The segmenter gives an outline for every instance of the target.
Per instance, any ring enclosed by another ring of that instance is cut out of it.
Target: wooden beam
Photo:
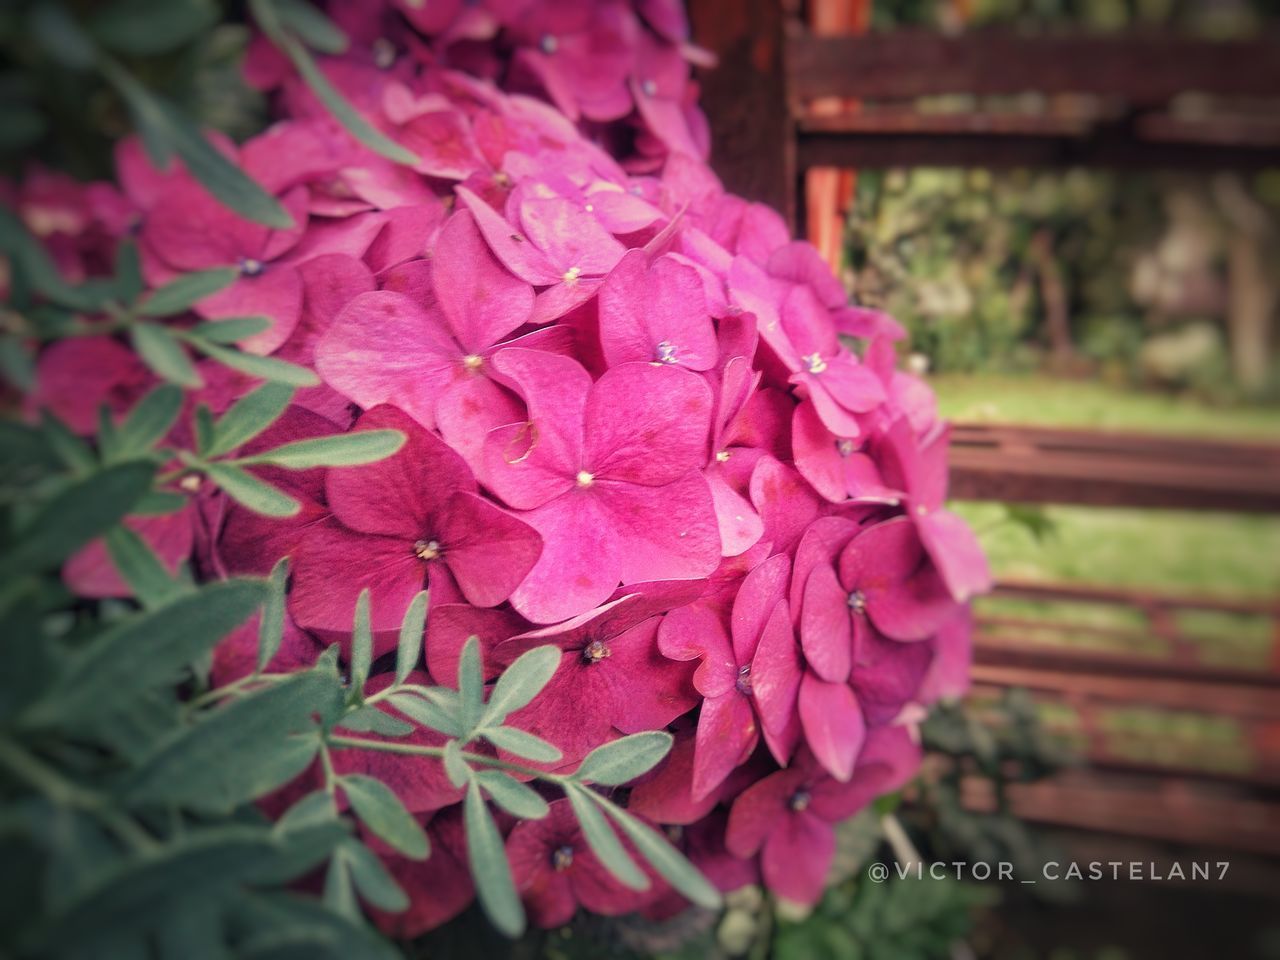
[[[889,100],[950,93],[997,95],[1027,92],[1093,94],[1119,97],[1134,105],[1160,104],[1185,91],[1223,96],[1280,97],[1280,41],[1275,34],[1252,40],[1213,41],[1161,32],[1133,32],[1115,36],[1077,32],[1031,33],[993,27],[950,37],[930,29],[906,28],[858,37],[820,37],[801,33],[788,40],[787,57],[791,94],[800,101],[826,96]]]
[[[783,61],[785,17],[783,0],[689,0],[689,13],[694,41],[716,54],[719,65],[698,75],[701,90],[700,103],[708,117],[711,133],[713,167],[729,191],[779,210],[795,230],[798,175],[795,163],[795,129],[785,90]]]

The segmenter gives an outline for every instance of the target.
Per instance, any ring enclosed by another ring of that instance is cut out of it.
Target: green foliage
[[[832,887],[816,910],[802,922],[782,921],[774,938],[772,955],[779,960],[930,960],[951,956],[952,945],[968,933],[972,924],[971,914],[975,907],[990,905],[994,900],[990,888],[953,881],[896,877],[884,883],[861,882]]]

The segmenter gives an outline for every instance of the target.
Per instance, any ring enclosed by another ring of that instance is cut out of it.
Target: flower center
[[[730,459],[731,455],[728,450],[721,450],[716,453],[715,457],[716,461],[722,463],[726,462]]]
[[[189,474],[178,481],[178,486],[185,491],[192,493],[198,492],[201,485],[201,477],[197,474]]]
[[[864,593],[860,590],[854,590],[848,594],[847,601],[848,606],[855,614],[861,614],[865,612],[866,606],[866,599]]]
[[[585,470],[582,470],[577,473],[576,480],[579,487],[588,487],[592,485],[595,479],[593,474]]]
[[[384,37],[379,37],[373,42],[372,47],[373,60],[376,67],[385,70],[392,66],[396,59],[396,50],[392,42]]]
[[[928,508],[925,504],[920,504],[915,506],[915,511],[917,514],[922,516],[928,514]]]
[[[610,656],[610,651],[606,643],[600,640],[594,640],[583,649],[583,658],[586,663],[596,663]]]
[[[811,801],[811,795],[806,789],[799,789],[791,797],[789,803],[790,808],[794,811],[799,812],[806,810]]]
[[[646,96],[653,97],[657,92],[657,86],[655,81],[650,78],[646,78],[640,85],[641,90]]]
[[[496,186],[505,189],[512,186],[512,181],[510,176],[503,171],[499,171],[494,176],[494,182]]]
[[[570,267],[563,275],[562,280],[567,284],[574,285],[581,275],[581,268],[577,266]]]
[[[737,691],[745,696],[750,696],[752,693],[751,668],[749,664],[743,666],[739,669],[735,684]]]
[[[482,356],[474,354],[463,357],[463,364],[466,369],[473,372],[477,371],[483,366],[484,360]]]
[[[677,359],[676,355],[677,351],[676,345],[664,340],[658,343],[656,347],[656,358],[659,362],[671,364],[676,363]]]
[[[260,275],[264,269],[264,264],[258,259],[246,257],[241,257],[238,263],[239,269],[242,275],[250,277],[255,277]]]
[[[544,34],[540,39],[539,46],[543,53],[549,55],[554,54],[558,48],[558,40],[554,35],[548,34]]]
[[[840,439],[836,445],[838,453],[843,457],[848,457],[854,452],[855,448],[853,441],[848,439]]]
[[[553,851],[551,857],[551,861],[553,868],[557,871],[562,872],[567,869],[572,865],[574,857],[574,852],[572,847],[568,845],[562,845]]]
[[[827,364],[820,354],[816,352],[801,358],[806,363],[808,372],[812,374],[819,374],[827,369]]]
[[[414,552],[417,557],[424,561],[430,561],[439,557],[442,551],[441,545],[435,540],[419,540],[414,543]]]

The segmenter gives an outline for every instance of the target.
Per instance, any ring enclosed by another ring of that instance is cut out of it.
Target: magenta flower
[[[579,906],[601,915],[618,916],[638,909],[655,898],[660,883],[653,883],[649,891],[635,891],[624,886],[600,863],[583,836],[567,799],[552,801],[550,814],[539,820],[522,821],[513,828],[507,839],[506,848],[516,886],[534,923],[542,927],[560,926],[570,921]]]
[[[860,753],[853,778],[844,784],[832,778],[810,755],[802,753],[790,767],[766,777],[742,792],[731,808],[726,837],[727,850],[740,858],[759,854],[763,879],[769,888],[783,898],[802,904],[814,904],[820,899],[836,848],[834,825],[852,816],[876,797],[900,787],[915,774],[921,754],[904,727],[887,727],[870,733]]]
[[[485,443],[482,482],[543,536],[543,555],[511,597],[514,607],[530,620],[546,624],[578,615],[604,602],[620,583],[704,577],[714,570],[721,552],[711,492],[699,469],[705,461],[710,420],[711,392],[698,375],[666,365],[624,363],[612,368],[593,384],[585,370],[572,359],[537,351],[509,347],[493,355],[494,372],[510,381],[526,402],[529,420],[492,430]]]
[[[65,339],[52,344],[41,354],[37,363],[34,389],[25,397],[25,413],[36,419],[40,410],[47,410],[62,421],[76,434],[91,435],[97,431],[99,408],[104,405],[115,414],[123,414],[156,382],[156,378],[135,354],[118,341],[106,336]]]
[[[961,518],[943,508],[948,482],[947,460],[950,432],[950,425],[940,425],[918,442],[907,419],[899,418],[892,425],[877,446],[886,483],[905,492],[905,507],[915,526],[921,541],[954,599],[962,603],[990,589],[992,581],[986,558],[972,531]]]
[[[535,286],[544,288],[538,295],[532,321],[542,323],[557,319],[595,295],[604,277],[612,271],[625,253],[623,245],[603,227],[593,214],[564,197],[552,196],[525,199],[514,212],[514,222],[509,221],[465,187],[458,187],[457,196],[475,217],[478,226],[493,253],[512,274]]]
[[[176,179],[156,200],[144,223],[142,238],[157,267],[151,271],[157,280],[167,280],[173,273],[234,266],[240,277],[230,286],[201,300],[194,309],[205,318],[258,315],[272,319],[273,327],[245,339],[241,345],[254,353],[270,353],[286,341],[296,325],[302,308],[302,281],[295,267],[284,257],[300,241],[306,224],[307,191],[302,186],[294,187],[278,199],[296,223],[292,229],[274,229],[242,218],[215,199],[194,180],[184,176]]]
[[[694,371],[708,371],[716,362],[719,350],[714,328],[706,307],[701,279],[693,268],[665,255],[651,262],[643,250],[635,249],[627,252],[603,283],[599,292],[600,337],[605,359],[611,365],[631,361],[657,362],[678,365]]]
[[[452,216],[441,231],[435,257],[429,263],[430,286],[418,298],[385,290],[356,295],[334,319],[315,347],[317,369],[328,384],[364,408],[391,402],[429,429],[437,426],[437,403],[453,388],[480,395],[482,404],[495,390],[484,374],[492,350],[527,321],[534,301],[531,285],[506,272],[489,253],[471,215],[463,211]]]
[[[552,642],[563,650],[560,667],[547,686],[529,705],[512,715],[511,724],[531,731],[557,745],[568,759],[579,758],[614,736],[614,730],[630,733],[663,728],[695,705],[698,699],[690,682],[691,667],[664,657],[657,642],[660,612],[688,602],[701,592],[700,585],[686,580],[663,584],[647,584],[638,592],[629,594],[561,624],[525,632],[498,645],[493,654],[501,662],[509,662],[527,649]]]
[[[799,735],[793,716],[802,673],[785,595],[790,567],[786,557],[778,554],[754,568],[744,579],[733,604],[730,636],[718,615],[706,605],[690,605],[671,612],[664,618],[658,635],[659,649],[670,659],[701,661],[692,681],[704,698],[699,715],[692,775],[692,797],[696,802],[707,796],[752,755],[762,732],[766,743],[780,765],[788,762]]]
[[[541,550],[538,536],[530,527],[477,495],[472,473],[457,453],[398,409],[383,406],[364,413],[353,429],[393,428],[404,432],[409,439],[396,455],[367,467],[332,469],[325,478],[326,499],[333,516],[306,529],[297,546],[290,608],[301,626],[341,637],[350,634],[356,599],[365,586],[371,590],[372,623],[380,652],[390,648],[404,612],[435,566],[447,568],[470,603],[491,607],[505,600],[533,566]]]

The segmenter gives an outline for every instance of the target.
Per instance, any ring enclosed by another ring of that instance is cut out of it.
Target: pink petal
[[[511,597],[512,604],[522,615],[536,623],[556,623],[597,606],[607,599],[621,579],[622,562],[618,540],[611,518],[596,498],[575,488],[535,509],[523,512],[520,516],[542,536],[544,544],[539,560]]]
[[[751,662],[764,631],[771,621],[778,603],[784,599],[791,567],[785,554],[776,554],[755,566],[744,579],[733,603],[731,619],[734,655],[738,663],[745,664]]]
[[[776,606],[761,636],[760,642],[751,663],[751,680],[753,695],[770,750],[781,765],[788,762],[790,741],[802,671],[800,652],[791,626],[789,609],[785,601]]]
[[[706,462],[712,395],[703,378],[679,368],[642,363],[626,363],[611,368],[595,383],[585,408],[586,465],[598,477],[652,486],[667,484]]]
[[[530,241],[545,254],[548,260],[561,275],[575,268],[584,276],[600,277],[610,272],[626,251],[621,244],[598,223],[594,217],[581,211],[570,201],[557,197],[530,199],[520,205],[519,219]]]
[[[601,480],[596,483],[599,517],[611,526],[616,541],[622,582],[627,584],[653,580],[702,579],[714,571],[720,560],[721,548],[716,517],[709,487],[701,473],[695,470],[661,488]]]
[[[855,761],[865,736],[865,722],[856,697],[847,683],[832,683],[822,680],[815,673],[806,672],[800,684],[798,702],[800,716],[806,740],[815,757],[837,780],[846,781],[852,776]]]
[[[397,408],[384,405],[368,410],[356,423],[353,431],[397,429],[406,435],[405,444],[396,454],[368,465],[330,469],[326,474],[327,500],[336,517],[352,531],[399,537],[409,542],[426,535],[438,535],[443,531],[431,529],[446,511],[446,504],[454,491],[475,492],[476,485],[466,464],[456,452]]]
[[[429,429],[435,425],[435,403],[440,392],[462,375],[461,352],[448,333],[438,309],[425,308],[402,294],[380,291],[358,295],[342,310],[316,348],[316,368],[327,383],[365,409],[391,402]]]
[[[333,520],[310,527],[298,545],[294,558],[289,609],[300,626],[338,639],[351,636],[356,601],[363,588],[370,588],[370,606],[376,656],[394,649],[403,615],[425,582],[426,564],[413,554],[412,543],[399,539],[351,532]]]
[[[657,638],[659,648],[663,655],[673,660],[686,661],[697,659],[701,661],[693,677],[694,687],[706,698],[722,696],[733,689],[738,677],[739,666],[734,657],[729,638],[719,617],[708,607],[702,604],[691,604],[671,611],[662,619]]]
[[[704,700],[698,722],[695,759],[692,772],[692,795],[695,800],[704,799],[723,783],[733,769],[748,758],[758,742],[759,734],[754,711],[749,700],[736,690],[732,689],[725,694]]]
[[[690,370],[705,370],[714,365],[719,351],[714,330],[706,308],[701,281],[695,270],[669,257],[660,257],[650,266],[643,251],[633,250],[627,253],[606,279],[600,290],[599,319],[604,354],[610,365],[631,361],[660,361],[678,364]]]
[[[764,531],[764,524],[750,502],[729,485],[722,471],[713,468],[707,471],[706,476],[714,502],[723,556],[736,556],[746,551],[761,539]]]
[[[816,904],[821,898],[836,848],[835,834],[831,826],[811,814],[802,813],[785,817],[778,829],[769,835],[762,850],[761,865],[763,879],[772,893],[787,900],[806,905]]]
[[[806,661],[815,673],[824,680],[836,683],[847,683],[852,663],[852,634],[847,594],[830,565],[820,565],[814,569],[805,586],[800,628],[801,641]]]
[[[476,223],[494,255],[517,277],[536,286],[543,286],[560,282],[564,271],[553,266],[544,253],[518,229],[510,223],[485,202],[465,187],[456,187],[457,196],[476,219]]]
[[[792,468],[781,463],[771,456],[763,456],[757,464],[750,479],[750,498],[766,525],[763,539],[772,542],[776,551],[789,552],[798,542],[803,531],[818,515],[821,501],[800,475]]]
[[[464,210],[451,216],[441,231],[432,262],[433,281],[440,306],[460,344],[473,355],[481,353],[522,325],[532,310],[534,297],[532,287],[503,268],[491,254],[480,233],[471,214]]]
[[[542,549],[541,539],[533,528],[473,493],[457,492],[447,501],[438,530],[445,561],[464,595],[470,603],[482,607],[494,606],[506,600],[534,566]]]
[[[938,571],[955,601],[961,603],[990,590],[993,582],[986,557],[971,528],[958,516],[946,510],[934,510],[915,517],[917,530]]]
[[[781,770],[758,781],[747,788],[734,800],[730,813],[725,839],[726,846],[731,853],[742,858],[754,856],[787,815],[790,798],[803,782],[804,774],[796,770]]]
[[[242,276],[225,289],[202,299],[195,307],[196,312],[207,319],[247,316],[265,316],[272,320],[272,327],[239,341],[247,352],[265,355],[273,352],[286,342],[297,327],[302,310],[303,296],[302,278],[296,269],[288,265],[270,264],[257,276]]]

